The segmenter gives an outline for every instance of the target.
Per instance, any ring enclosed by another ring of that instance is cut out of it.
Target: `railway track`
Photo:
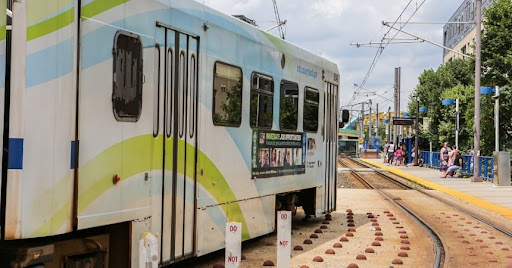
[[[396,198],[397,194],[391,194],[387,193],[382,190],[375,187],[362,176],[360,171],[355,170],[354,166],[359,169],[364,168],[370,169],[381,178],[383,178],[408,190],[415,190],[428,198],[441,203],[448,207],[466,215],[463,217],[457,214],[453,214],[454,217],[462,217],[459,219],[464,219],[470,217],[487,226],[492,230],[496,230],[508,238],[512,238],[512,232],[471,211],[471,210],[452,202],[434,195],[425,190],[417,189],[413,189],[408,185],[370,166],[349,158],[339,159],[340,166],[350,169],[351,175],[356,176],[358,181],[361,181],[365,186],[369,186],[377,191],[387,200],[388,200],[398,207],[408,215],[412,217],[421,227],[427,231],[434,242],[436,250],[436,260],[433,267],[443,267],[446,255],[446,249],[440,237],[449,236],[446,233],[440,236],[431,225],[422,219],[421,213],[414,212],[410,205],[403,202],[401,198]],[[443,215],[445,218],[450,219],[444,212],[435,217],[443,223],[447,223],[438,216]],[[465,239],[464,235],[459,234],[455,237]],[[462,244],[471,243],[467,240],[461,240]],[[444,238],[449,243],[453,243],[450,238]],[[488,245],[481,245],[482,252]],[[474,225],[473,228],[483,228],[479,225]],[[493,254],[492,250],[484,253],[487,254]],[[467,245],[466,249],[475,249]],[[475,253],[471,253],[467,256],[475,256]],[[473,240],[479,243],[482,239]],[[450,228],[453,226],[445,224],[445,226]],[[452,235],[459,231],[453,230]],[[501,248],[501,250],[510,250],[507,248]],[[470,263],[470,265],[475,265],[477,262]],[[488,231],[481,231],[482,235]],[[477,236],[473,233],[468,236]],[[494,236],[489,236],[490,239],[494,239]],[[492,262],[496,260],[491,259],[488,261]],[[502,242],[496,242],[498,246]],[[459,226],[463,226],[463,224],[458,223]],[[469,231],[469,229],[464,229],[464,231]],[[507,258],[512,258],[512,256],[507,256]],[[467,221],[468,224],[473,222]],[[402,180],[408,180],[404,178]]]
[[[382,178],[394,184],[398,185],[405,190],[415,190],[420,193],[429,198],[437,201],[464,214],[468,217],[471,217],[478,221],[499,232],[509,238],[512,238],[512,232],[474,213],[468,209],[446,200],[438,197],[424,190],[418,189],[413,189],[408,185],[368,165],[359,162],[350,158],[339,158],[339,164],[341,167],[348,168],[351,175],[364,185],[368,189],[374,189],[387,200],[394,204],[411,217],[424,229],[425,229],[434,242],[436,254],[436,259],[433,267],[442,267],[445,261],[446,251],[440,236],[430,224],[423,220],[421,215],[419,215],[399,198],[396,197],[396,194],[391,194],[387,193],[375,186],[365,178],[364,173],[359,170],[364,169],[371,169],[373,175],[377,175]],[[462,243],[470,243],[466,240],[463,240]],[[487,254],[492,254],[492,251],[484,253]],[[458,234],[458,238],[465,237]],[[508,250],[507,248],[503,248],[501,250]],[[469,254],[470,257],[476,254]],[[457,214],[452,214],[455,216],[460,216]],[[473,228],[479,228],[481,227],[475,226]],[[457,233],[457,231],[452,231],[452,233]],[[470,234],[470,236],[474,236],[476,234]],[[440,219],[440,217],[435,217],[436,219]],[[474,241],[483,241],[478,239]],[[446,218],[450,218],[450,216],[446,216]],[[485,231],[480,232],[485,234]],[[484,248],[485,244],[481,246]],[[440,213],[444,215],[446,213]],[[491,235],[489,238],[493,238]],[[472,247],[466,247],[472,249]],[[408,179],[402,178],[404,180]]]
[[[344,168],[348,168],[350,175],[366,189],[390,189],[409,190],[413,188],[400,181],[388,175],[373,169],[350,158],[339,158],[338,162],[340,166]]]
[[[340,158],[339,163],[343,166],[350,169],[350,173],[354,176],[368,189],[372,189],[376,190],[379,194],[399,208],[406,214],[414,219],[429,235],[434,242],[436,255],[435,260],[433,267],[443,267],[445,253],[442,241],[438,234],[425,222],[418,216],[397,200],[375,186],[368,180],[352,167],[357,166],[360,168],[371,168],[368,166],[360,163],[353,159],[349,158]],[[400,188],[404,190],[412,190],[412,188],[405,184],[377,170],[373,170],[372,174],[377,175],[382,178],[396,185]]]
[[[429,197],[437,200],[456,209],[461,212],[466,214],[484,223],[506,235],[512,238],[512,232],[500,227],[468,210],[459,206],[452,202],[449,202],[443,199],[437,197],[423,190],[417,190],[425,195]],[[382,172],[376,170],[374,171],[382,177],[389,179],[403,186],[408,189],[413,190],[409,186]],[[372,168],[371,166],[361,163],[351,158],[350,161],[357,163],[361,166],[368,168]],[[408,179],[402,178],[406,181]]]
[[[293,222],[292,240],[292,267],[388,267],[402,264],[407,267],[508,267],[512,258],[512,239],[506,230],[498,231],[500,227],[492,223],[497,219],[455,199],[450,199],[451,203],[443,200],[446,196],[439,192],[427,190],[417,190],[416,185],[408,182],[400,177],[348,159],[341,159],[339,163],[339,181],[359,181],[353,173],[359,174],[361,178],[371,190],[364,186],[356,187],[339,187],[337,196],[338,200],[337,210],[323,217],[314,217],[304,220],[304,214],[300,209]],[[241,267],[261,267],[265,264],[276,260],[276,233],[244,244],[243,253],[245,257]],[[201,268],[221,267],[220,263],[225,262],[222,254],[196,267]],[[390,177],[404,185],[399,187],[393,182],[387,181]],[[395,187],[381,187],[385,182]],[[508,229],[509,220],[501,223]],[[346,266],[353,263],[360,266]]]

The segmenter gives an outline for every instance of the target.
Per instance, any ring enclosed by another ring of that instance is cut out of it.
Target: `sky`
[[[359,47],[349,44],[358,43],[380,42],[389,29],[382,25],[382,21],[394,22],[403,11],[400,22],[405,22],[410,18],[410,22],[447,22],[464,0],[276,0],[281,20],[286,20],[285,39],[316,54],[320,55],[336,63],[341,74],[340,99],[341,106],[371,100],[374,110],[379,102],[379,110],[393,109],[393,104],[387,100],[393,98],[394,71],[395,67],[401,67],[401,110],[406,109],[410,94],[418,84],[418,78],[425,69],[435,69],[442,64],[443,49],[427,43],[399,44],[390,44],[385,48],[363,87],[382,96],[366,94],[357,94],[355,99],[351,99],[356,88],[355,84],[361,85],[366,77],[378,49],[373,47]],[[276,24],[272,0],[198,0],[206,5],[231,15],[242,14],[256,21],[260,28],[267,29]],[[443,24],[408,24],[402,29],[439,44],[443,43]],[[412,38],[404,34],[398,34],[395,38],[399,39]],[[390,31],[390,37],[394,37],[397,31]],[[278,36],[277,29],[270,31]],[[353,109],[360,109],[360,106],[353,106]]]

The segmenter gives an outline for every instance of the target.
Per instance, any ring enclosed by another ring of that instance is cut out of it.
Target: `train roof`
[[[191,1],[188,0],[189,4],[201,5],[205,16],[204,20],[206,20],[208,24],[218,26],[266,46],[273,46],[281,52],[290,56],[306,61],[321,67],[326,71],[329,71],[336,74],[340,74],[335,63],[325,58],[315,54],[288,41],[280,38],[246,22],[196,1],[195,0]]]

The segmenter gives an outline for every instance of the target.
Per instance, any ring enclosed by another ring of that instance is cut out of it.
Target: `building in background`
[[[443,45],[454,50],[464,54],[474,54],[474,46],[476,34],[476,23],[468,24],[447,23],[443,28]],[[470,22],[475,21],[476,11],[476,0],[464,0],[457,10],[448,21],[451,22]],[[463,57],[449,50],[444,49],[443,58],[443,63],[459,58]],[[482,0],[482,10],[492,5],[494,0]]]

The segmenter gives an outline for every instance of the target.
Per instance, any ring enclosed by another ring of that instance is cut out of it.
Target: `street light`
[[[456,100],[446,99],[442,101],[442,105],[443,105],[447,106],[456,104],[456,118],[455,135],[455,145],[457,149],[459,148],[458,145],[459,125],[459,99],[457,98]]]

